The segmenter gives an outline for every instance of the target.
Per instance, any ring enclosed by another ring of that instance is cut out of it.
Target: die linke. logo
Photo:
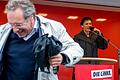
[[[92,70],[91,73],[91,77],[92,79],[105,78],[112,77],[112,69],[106,69],[102,70]]]

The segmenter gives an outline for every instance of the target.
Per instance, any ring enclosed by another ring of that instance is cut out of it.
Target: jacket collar
[[[49,19],[46,18],[38,15],[35,15],[40,19],[41,23],[43,23],[44,24],[49,22]]]

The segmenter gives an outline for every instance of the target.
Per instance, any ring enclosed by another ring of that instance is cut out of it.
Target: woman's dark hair
[[[93,20],[89,17],[87,16],[83,18],[82,19],[80,23],[80,25],[84,25],[82,24],[87,20],[91,20],[91,21]]]

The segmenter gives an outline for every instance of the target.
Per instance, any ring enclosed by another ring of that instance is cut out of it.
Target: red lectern
[[[79,64],[79,63],[74,66],[75,72],[74,71],[75,76],[75,80],[114,80],[114,63],[118,62],[116,61],[118,60],[106,58],[92,58],[88,57],[86,58],[85,56],[83,59],[82,57],[80,61],[84,61],[85,62],[90,61],[88,62],[94,61],[92,62],[96,62],[98,63],[90,64]]]

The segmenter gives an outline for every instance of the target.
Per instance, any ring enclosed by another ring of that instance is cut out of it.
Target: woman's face
[[[90,30],[91,25],[92,27],[92,21],[90,20],[85,20],[82,26],[84,31],[87,32],[91,31]]]

